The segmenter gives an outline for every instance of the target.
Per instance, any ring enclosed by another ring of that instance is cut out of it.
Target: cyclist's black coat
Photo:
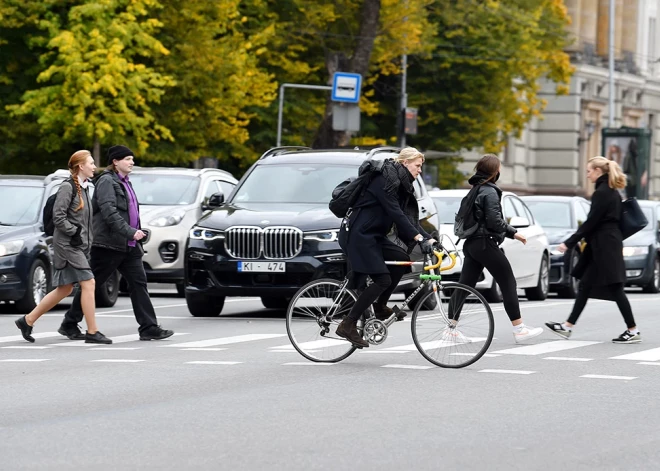
[[[600,177],[596,182],[596,188],[591,200],[592,204],[586,221],[578,228],[577,232],[564,242],[570,250],[584,237],[587,244],[578,264],[572,274],[580,279],[585,285],[602,286],[620,283],[625,283],[626,279],[623,255],[623,238],[620,230],[619,223],[621,212],[621,198],[618,191],[609,187],[607,174]]]
[[[489,182],[483,183],[487,176],[477,173],[468,180],[471,185],[481,185],[475,201],[475,218],[478,222],[479,228],[470,238],[483,237],[488,237],[494,240],[498,245],[502,243],[506,237],[513,238],[517,231],[515,228],[506,223],[503,214],[501,204],[502,190],[493,183]]]
[[[354,273],[371,274],[389,273],[388,269],[384,262],[382,248],[385,244],[395,247],[399,247],[387,239],[387,235],[394,225],[398,236],[405,244],[414,244],[414,238],[417,234],[421,234],[426,238],[430,237],[419,225],[417,204],[411,185],[399,184],[397,188],[389,192],[385,191],[387,181],[382,174],[378,174],[370,183],[365,192],[355,205],[347,227],[345,220],[340,229],[339,242],[344,252],[348,256],[350,268]],[[412,175],[406,170],[408,177],[412,181]],[[415,208],[413,212],[410,208],[413,204]],[[416,220],[416,225],[410,222]],[[406,190],[406,185],[411,190]]]

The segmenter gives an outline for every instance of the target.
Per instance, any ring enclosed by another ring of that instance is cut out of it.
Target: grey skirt
[[[79,269],[68,264],[62,269],[56,269],[53,276],[53,286],[60,286],[67,285],[93,279],[94,275],[90,269]]]

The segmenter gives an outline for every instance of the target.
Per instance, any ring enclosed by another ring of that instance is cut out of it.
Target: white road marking
[[[84,347],[97,348],[103,345],[108,345],[106,344],[97,344],[87,343],[83,340],[77,340],[73,341],[67,340],[59,343],[49,344],[51,346],[78,347]],[[110,337],[114,344],[118,344],[136,341],[139,341],[139,334],[129,334],[121,336],[114,337]],[[175,332],[173,336],[192,335],[189,333],[181,333]],[[156,342],[163,342],[168,340],[157,340]]]
[[[50,359],[2,359],[4,360],[0,360],[0,362],[39,362],[50,361]]]
[[[643,365],[647,365],[660,366],[660,362],[640,362],[636,364]]]
[[[425,350],[429,350],[441,348],[454,347],[458,345],[464,345],[452,341],[434,340],[436,341],[421,342],[421,347]],[[416,344],[409,344],[401,346],[385,348],[384,350],[391,351],[391,350],[406,351],[413,351],[417,350]],[[480,337],[467,337],[474,343],[482,342],[486,340],[486,338]]]
[[[5,343],[17,341],[21,341],[26,342],[22,335],[13,335],[9,336],[0,337],[0,343]],[[36,339],[58,337],[61,335],[56,332],[46,332],[42,333],[35,333],[31,335]]]
[[[188,361],[190,362],[185,362],[185,364],[190,364],[209,365],[233,365],[240,364],[243,362],[227,361]]]
[[[474,357],[475,355],[475,353],[452,353],[449,355],[458,356],[463,356]],[[498,357],[502,355],[491,353],[486,353],[482,356],[485,357]]]
[[[411,365],[389,364],[387,365],[380,366],[383,368],[387,368],[406,369],[423,370],[435,368],[433,366]]]
[[[141,347],[100,347],[90,348],[87,350],[96,351],[131,351],[141,349]]]
[[[623,355],[612,357],[610,359],[624,360],[647,361],[651,362],[660,360],[660,348],[653,348],[655,349],[646,350]]]
[[[393,350],[395,351],[381,350],[368,350],[364,351],[361,351],[360,354],[400,354],[409,353],[409,351],[399,351]]]
[[[245,342],[277,338],[286,336],[286,334],[248,334],[229,337],[216,338],[205,340],[182,343],[167,345],[163,345],[163,347],[188,348],[195,348],[210,347],[220,345],[225,345]]]
[[[47,349],[51,347],[46,346],[42,346],[24,345],[26,346],[21,345],[19,346],[8,346],[0,347],[0,348],[5,349],[28,349],[26,350],[33,349]]]
[[[568,361],[586,362],[594,360],[590,358],[569,357],[545,357],[542,359],[547,360]]]
[[[146,360],[138,359],[98,359],[96,360],[91,360],[91,362],[97,362],[116,363],[134,363],[143,362]]]
[[[586,374],[588,375],[583,375],[579,377],[585,378],[598,379],[604,379],[623,380],[632,380],[637,379],[637,377],[621,376],[600,375],[590,374]]]
[[[349,344],[346,340],[336,339],[323,339],[300,343],[298,346],[304,350],[310,349],[331,347],[333,346],[344,345],[348,346]],[[271,350],[288,351],[295,351],[295,348],[290,344],[286,344],[278,346],[272,347],[271,346]]]
[[[329,366],[337,364],[335,363],[326,363],[307,361],[309,362],[291,362],[283,364],[283,366]]]
[[[536,373],[535,371],[513,370],[488,369],[478,371],[481,373],[492,373],[505,374],[509,374],[528,375]]]
[[[226,348],[183,348],[180,350],[185,351],[223,351],[228,349]]]
[[[538,344],[512,348],[493,352],[499,354],[533,355],[538,355],[579,348],[602,343],[603,342],[587,341],[576,341],[558,340]]]

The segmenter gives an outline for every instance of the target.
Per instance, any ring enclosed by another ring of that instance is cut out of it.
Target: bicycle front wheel
[[[343,317],[349,313],[357,298],[356,294],[348,289],[342,289],[342,282],[331,279],[320,279],[311,282],[302,287],[292,299],[287,310],[286,325],[288,336],[294,348],[304,357],[315,362],[338,362],[350,356],[356,349],[351,343],[336,335],[336,330]]]
[[[485,354],[491,344],[494,332],[494,322],[491,308],[482,295],[473,288],[459,283],[449,283],[438,288],[437,292],[432,291],[419,303],[414,311],[411,322],[412,336],[417,349],[426,359],[435,365],[446,368],[461,368],[473,364]],[[437,304],[434,310],[420,312],[420,308],[428,299],[437,295]]]

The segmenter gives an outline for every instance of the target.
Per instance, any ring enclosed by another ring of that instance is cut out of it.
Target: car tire
[[[643,292],[648,293],[656,293],[660,292],[660,260],[657,256],[654,260],[654,271],[653,275],[651,279],[643,288]]]
[[[528,300],[535,301],[542,301],[547,298],[549,290],[549,266],[548,257],[544,255],[541,261],[539,272],[539,279],[536,287],[525,289],[525,294]]]
[[[416,308],[418,303],[426,297],[428,290],[423,288],[410,302],[408,308],[413,312]],[[430,297],[432,298],[428,298],[420,308],[420,310],[425,310],[427,311],[435,309],[437,306],[437,301],[435,297]],[[404,292],[406,298],[410,296],[415,290],[409,290]]]
[[[579,280],[571,275],[572,270],[573,270],[579,261],[579,252],[575,248],[571,256],[571,260],[569,266],[569,272],[567,275],[569,280],[569,284],[558,289],[558,295],[563,298],[575,299],[579,290]]]
[[[50,273],[43,260],[37,259],[32,264],[28,277],[26,291],[23,297],[16,301],[15,305],[18,312],[22,314],[26,314],[32,311],[46,295],[51,289],[51,280]]]
[[[501,303],[503,300],[503,298],[501,290],[495,279],[493,279],[492,286],[486,290],[480,291],[488,303]]]
[[[121,280],[120,275],[116,270],[105,283],[96,286],[95,293],[96,307],[113,307],[116,303],[119,293],[119,288]]]
[[[182,298],[185,297],[185,287],[184,283],[177,283],[176,286],[177,296]]]
[[[283,297],[265,296],[261,296],[261,301],[265,308],[272,309],[285,309],[289,306],[290,298]]]
[[[225,296],[210,296],[198,293],[190,293],[186,292],[185,297],[188,309],[191,315],[195,317],[218,317],[221,313],[223,309],[225,300]]]

